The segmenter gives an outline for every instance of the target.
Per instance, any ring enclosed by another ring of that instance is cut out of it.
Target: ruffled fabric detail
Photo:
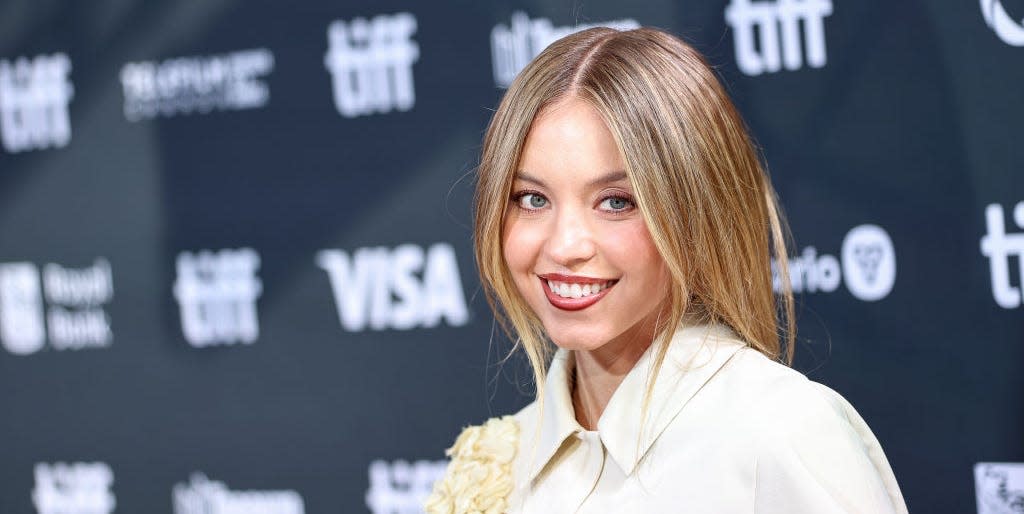
[[[456,440],[453,446],[445,452],[452,459],[444,477],[436,482],[432,493],[428,498],[424,506],[427,514],[503,514],[508,508],[508,499],[513,489],[512,464],[518,448],[519,426],[511,415],[498,418],[491,418],[482,425],[466,427]]]

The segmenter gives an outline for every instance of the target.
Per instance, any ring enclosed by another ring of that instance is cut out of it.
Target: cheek
[[[509,217],[504,224],[503,249],[503,254],[506,264],[513,274],[518,284],[521,273],[532,271],[535,262],[540,248],[541,240],[536,230],[520,220]]]
[[[627,223],[615,223],[601,236],[606,244],[606,251],[613,252],[619,256],[630,256],[629,262],[647,262],[654,258],[660,258],[648,231],[644,223],[640,220],[631,220]]]
[[[639,221],[623,227],[606,236],[610,244],[607,250],[616,254],[616,260],[629,270],[645,284],[649,286],[667,290],[667,283],[669,276],[667,266],[656,247],[645,224]]]

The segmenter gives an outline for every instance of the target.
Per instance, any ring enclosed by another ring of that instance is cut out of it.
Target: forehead
[[[529,131],[521,153],[519,172],[541,180],[553,186],[561,184],[569,185],[586,183],[614,172],[623,172],[625,168],[618,145],[600,113],[587,102],[576,98],[568,98],[545,107],[536,117]]]

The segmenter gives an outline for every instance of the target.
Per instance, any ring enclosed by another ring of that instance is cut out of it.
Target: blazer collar
[[[641,357],[613,394],[597,425],[599,437],[610,455],[628,476],[668,425],[680,412],[686,404],[738,350],[746,346],[728,327],[720,324],[683,325],[673,336],[664,361],[654,385],[645,419],[642,412],[643,401],[652,372],[658,343],[653,344]],[[571,398],[569,381],[574,360],[571,352],[560,349],[554,357],[546,377],[540,431],[534,456],[528,470],[528,480],[533,481],[554,456],[567,438],[585,430],[576,420]]]

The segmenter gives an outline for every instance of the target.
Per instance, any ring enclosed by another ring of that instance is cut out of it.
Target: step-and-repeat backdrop
[[[443,452],[462,426],[517,409],[530,400],[529,372],[521,358],[501,363],[510,344],[496,332],[475,275],[470,238],[472,174],[488,117],[516,73],[550,41],[586,25],[658,26],[679,34],[707,54],[739,106],[763,150],[795,235],[790,272],[800,301],[798,369],[849,397],[881,440],[913,512],[1004,513],[1024,510],[1024,47],[1024,1],[908,2],[830,0],[604,1],[301,2],[169,1],[28,2],[0,4],[0,512],[52,514],[167,513],[177,514],[415,512],[444,466]]]

